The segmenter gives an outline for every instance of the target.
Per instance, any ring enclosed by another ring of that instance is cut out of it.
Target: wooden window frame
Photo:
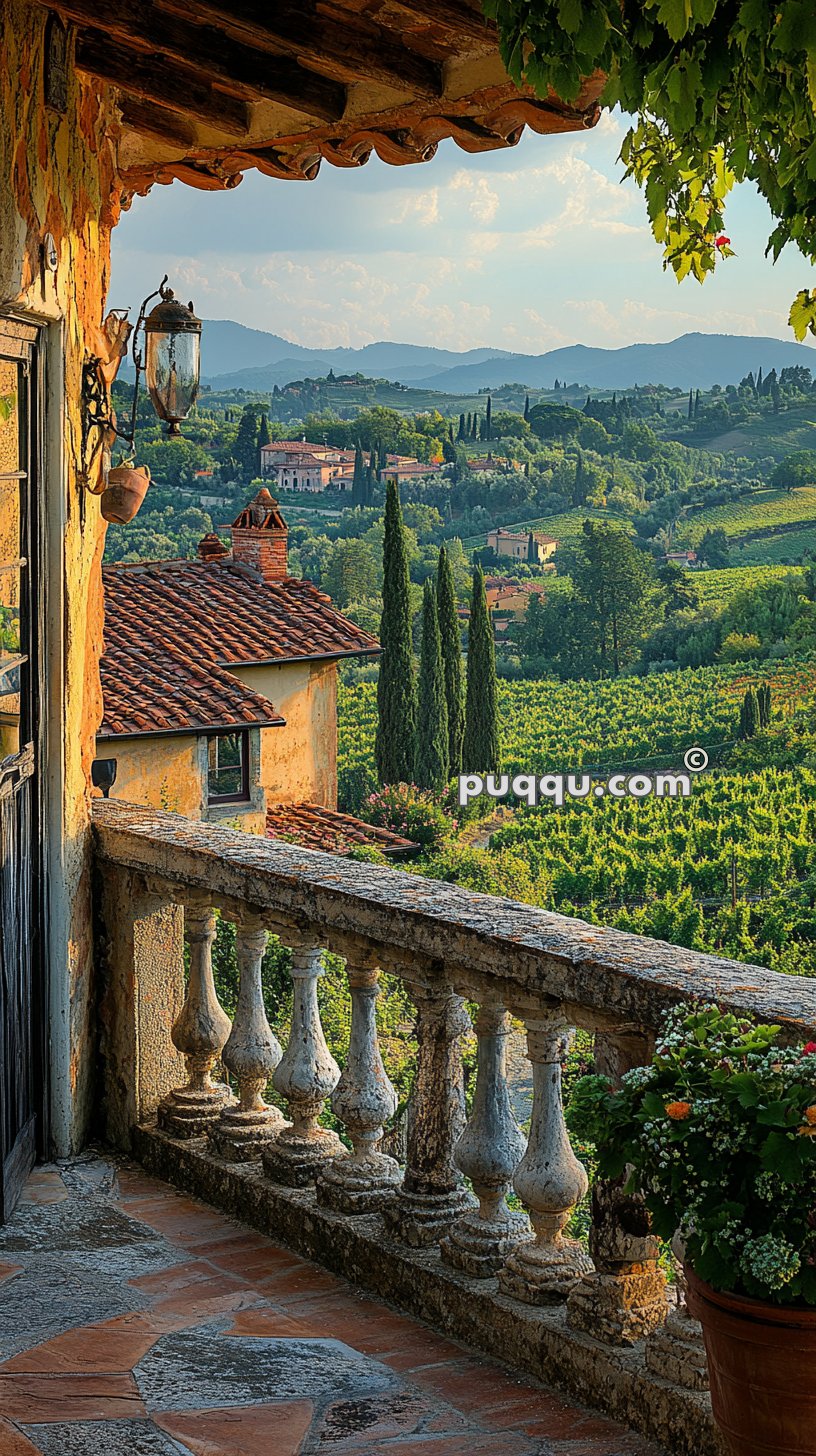
[[[227,729],[207,735],[207,808],[232,803],[251,803],[250,780],[250,732],[248,728]],[[210,741],[237,736],[241,743],[241,790],[237,793],[218,795],[210,792],[209,747]]]

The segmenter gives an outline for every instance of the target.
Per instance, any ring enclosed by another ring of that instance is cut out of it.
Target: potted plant
[[[585,1075],[575,1086],[567,1118],[572,1131],[597,1147],[599,1175],[619,1179],[628,1169],[629,1187],[642,1192],[656,1233],[669,1241],[677,1232],[684,1246],[689,1310],[703,1325],[714,1415],[735,1456],[811,1456],[816,1449],[816,1099],[816,1042],[797,1048],[782,1044],[780,1026],[752,1024],[713,1005],[682,1006],[669,1012],[650,1065],[627,1072],[616,1089],[603,1076]]]
[[[145,466],[136,467],[132,459],[122,461],[108,472],[104,489],[101,495],[101,512],[104,519],[111,523],[125,524],[134,519],[142,504],[151,480],[149,468]]]

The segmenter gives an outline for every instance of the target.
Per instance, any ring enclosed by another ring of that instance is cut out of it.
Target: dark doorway
[[[28,324],[0,318],[0,1223],[12,1212],[44,1137],[46,1004],[43,968],[41,842],[39,819],[39,533],[37,515],[40,443],[39,390],[36,329]]]

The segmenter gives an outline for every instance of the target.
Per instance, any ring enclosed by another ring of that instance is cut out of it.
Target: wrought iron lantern
[[[135,438],[141,375],[145,376],[152,404],[159,418],[167,423],[169,437],[179,437],[179,422],[186,418],[195,403],[199,386],[202,321],[194,314],[192,303],[184,305],[176,299],[165,275],[159,288],[142,303],[132,337],[132,356],[135,374],[131,416],[128,427],[122,428],[112,414],[109,391],[109,377],[100,357],[90,357],[83,368],[83,459],[87,481],[92,462],[101,445],[120,438],[132,452]],[[125,314],[116,314],[117,326],[128,332]],[[156,297],[159,301],[148,314],[148,307]],[[94,441],[92,431],[98,432]]]
[[[168,436],[180,436],[179,422],[187,417],[197,397],[200,371],[201,320],[194,315],[192,302],[185,306],[176,299],[173,290],[165,287],[166,278],[159,291],[160,300],[143,321],[145,344],[144,372],[149,393],[158,417],[168,423]]]

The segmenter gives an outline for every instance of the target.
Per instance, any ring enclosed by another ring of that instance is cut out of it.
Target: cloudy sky
[[[605,114],[595,131],[572,136],[539,137],[527,132],[517,148],[471,157],[447,142],[429,164],[392,168],[374,158],[359,170],[338,170],[325,163],[316,182],[280,182],[250,172],[232,193],[202,193],[177,183],[136,200],[115,233],[111,306],[138,305],[168,271],[171,283],[207,318],[228,318],[316,347],[353,346],[387,339],[462,349],[484,345],[533,353],[576,342],[611,348],[636,341],[664,341],[693,330],[791,337],[785,319],[795,291],[814,282],[801,255],[789,248],[775,267],[763,255],[772,220],[763,202],[747,186],[731,194],[726,227],[738,256],[721,264],[704,286],[663,273],[660,251],[648,232],[643,201],[635,184],[623,183],[617,157],[624,128],[620,119]]]

